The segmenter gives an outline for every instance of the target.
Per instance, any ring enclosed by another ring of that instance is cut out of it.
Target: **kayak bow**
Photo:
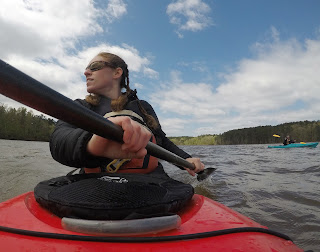
[[[0,241],[3,251],[30,251],[34,249],[38,251],[48,251],[53,249],[57,251],[118,251],[225,251],[263,252],[267,251],[296,252],[304,251],[299,248],[286,236],[270,230],[263,226],[219,203],[200,195],[194,195],[188,206],[178,213],[181,219],[181,227],[147,235],[134,235],[122,237],[94,235],[66,230],[62,226],[61,219],[43,208],[35,200],[33,192],[29,192],[0,204]]]

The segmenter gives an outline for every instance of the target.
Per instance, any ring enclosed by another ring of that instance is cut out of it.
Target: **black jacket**
[[[91,155],[86,151],[86,147],[93,134],[63,121],[59,120],[53,133],[50,140],[50,150],[53,158],[57,161],[68,166],[82,168],[82,167],[93,168],[103,166],[111,161],[110,159]],[[192,156],[182,150],[169,140],[161,128],[160,123],[158,128],[152,131],[157,140],[157,144],[183,158],[188,158]],[[83,100],[78,99],[77,102],[86,107],[103,116],[105,114],[111,111],[110,99],[106,98],[101,98],[99,106],[94,106]],[[138,100],[132,100],[127,104],[125,109],[134,111],[134,112],[143,117],[138,105]],[[148,113],[150,115],[154,117],[157,121],[159,123],[158,119],[151,105],[145,101],[141,100],[141,104]]]

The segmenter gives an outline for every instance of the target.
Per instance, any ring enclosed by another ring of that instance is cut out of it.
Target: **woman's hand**
[[[195,176],[195,174],[201,172],[199,171],[203,171],[205,166],[204,165],[200,160],[200,158],[187,158],[186,160],[189,162],[194,164],[195,168],[194,170],[188,169],[190,168],[185,168],[188,172],[190,175]]]
[[[125,159],[138,158],[143,158],[147,154],[147,150],[145,148],[151,137],[151,132],[138,123],[125,116],[120,116],[116,117],[107,118],[114,123],[121,126],[124,132],[123,137],[123,143],[119,143],[111,140],[106,139],[97,135],[93,135],[89,141],[87,145],[87,151],[92,155],[110,158],[110,159],[127,158]]]

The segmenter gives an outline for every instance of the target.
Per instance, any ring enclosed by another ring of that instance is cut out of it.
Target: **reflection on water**
[[[319,187],[320,177],[320,161],[319,148],[268,149],[266,145],[239,145],[235,146],[181,146],[193,156],[199,156],[207,167],[214,167],[218,168],[211,177],[201,182],[177,168],[165,162],[165,169],[170,176],[183,182],[192,184],[195,188],[196,193],[204,195],[225,205],[276,231],[282,232],[292,238],[297,245],[306,250],[312,248],[315,252],[320,246],[320,191]],[[0,140],[0,184],[1,190],[0,201],[6,200],[24,192],[32,190],[37,183],[43,180],[64,175],[73,169],[62,165],[52,159],[49,149],[48,143]]]

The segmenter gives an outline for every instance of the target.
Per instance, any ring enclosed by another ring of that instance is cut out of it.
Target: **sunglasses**
[[[95,61],[93,62],[86,67],[86,71],[88,69],[92,71],[97,71],[102,69],[106,67],[114,68],[114,67],[111,63],[103,61]]]

